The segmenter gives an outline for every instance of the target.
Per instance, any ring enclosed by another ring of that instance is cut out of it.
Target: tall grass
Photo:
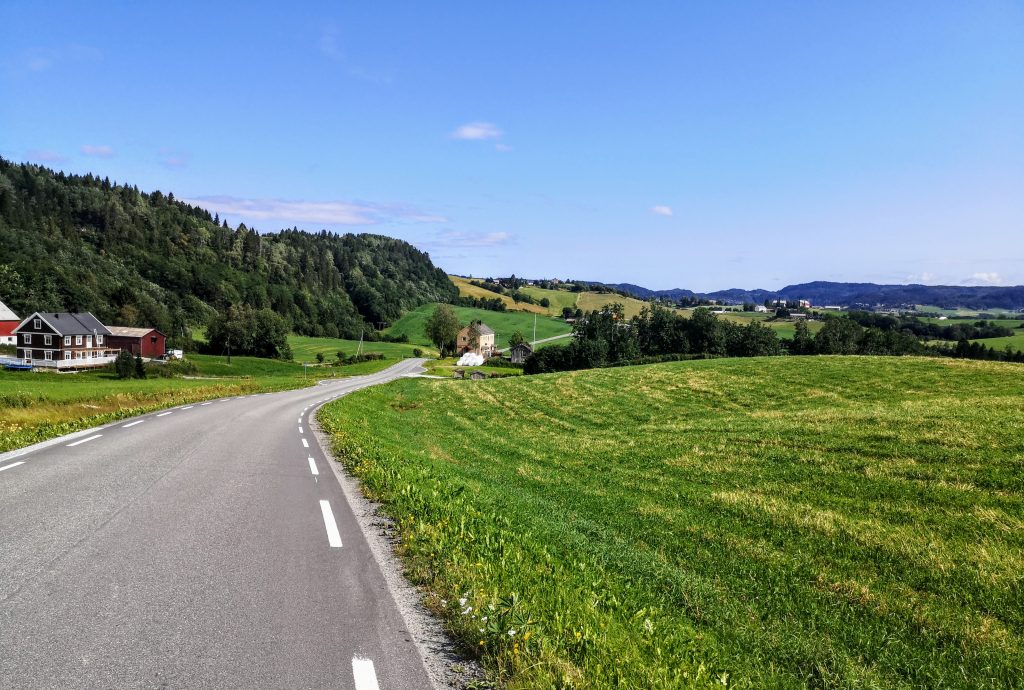
[[[789,358],[699,361],[479,382],[402,381],[347,397],[321,411],[321,420],[334,434],[337,453],[398,522],[407,570],[467,649],[479,654],[492,677],[512,688],[836,687],[841,688],[1009,688],[1024,685],[1024,367],[1012,364],[907,358]]]

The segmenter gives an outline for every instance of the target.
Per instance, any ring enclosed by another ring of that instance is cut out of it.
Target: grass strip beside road
[[[696,687],[1007,688],[1021,686],[1024,656],[1024,367],[1014,364],[918,358],[792,357],[698,361],[477,382],[404,380],[351,395],[322,409],[319,420],[333,435],[337,456],[363,480],[365,489],[396,521],[407,572],[466,648],[479,654],[492,677],[510,688]]]
[[[97,371],[63,374],[44,372],[12,372],[0,370],[0,453],[77,431],[169,407],[223,397],[301,388],[322,379],[375,373],[396,363],[395,359],[364,362],[343,367],[311,367],[304,373],[301,364],[249,357],[233,357],[230,366],[223,357],[193,355],[188,358],[196,364],[198,371],[194,378],[158,378],[119,380],[112,374]]]

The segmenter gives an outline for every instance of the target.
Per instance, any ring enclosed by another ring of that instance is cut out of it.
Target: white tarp
[[[484,359],[481,355],[471,352],[467,352],[460,358],[456,364],[458,366],[479,366],[484,364]]]

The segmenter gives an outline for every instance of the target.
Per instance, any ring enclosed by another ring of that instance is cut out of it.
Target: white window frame
[[[64,360],[69,362],[72,358],[72,352],[68,350],[64,350]]]
[[[24,336],[24,345],[28,345],[32,344],[31,334],[29,333],[25,333]]]
[[[47,361],[53,361],[53,352],[47,349],[44,353],[44,360]]]
[[[81,335],[76,335],[75,338],[75,343],[77,346],[81,346],[83,342],[83,336]]]
[[[71,336],[64,336],[64,345],[67,346],[71,346]]]
[[[52,336],[48,334],[47,334],[45,335],[44,336],[44,345],[47,346],[52,346]]]
[[[93,346],[93,340],[91,335],[87,335],[86,338],[86,347],[88,348],[92,348]]]
[[[41,319],[36,318],[33,322],[33,329],[39,331],[37,330],[41,330]]]
[[[97,334],[96,337],[96,345],[98,346],[102,346],[103,344],[103,340],[104,336],[101,334]]]

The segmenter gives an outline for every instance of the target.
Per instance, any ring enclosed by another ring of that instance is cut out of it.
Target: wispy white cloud
[[[165,147],[159,150],[160,157],[159,161],[161,165],[169,169],[178,169],[186,167],[189,161],[189,154],[171,148]]]
[[[669,217],[673,216],[673,211],[671,207],[664,205],[657,205],[650,208],[653,214],[662,216]]]
[[[235,216],[254,221],[280,221],[286,224],[310,223],[315,224],[357,226],[400,222],[415,223],[439,223],[448,222],[446,217],[428,213],[404,204],[380,204],[356,202],[267,199],[250,199],[227,196],[206,196],[184,200],[189,203],[223,215]]]
[[[377,84],[389,84],[394,80],[392,75],[369,69],[352,63],[340,45],[340,32],[336,25],[328,24],[322,31],[317,45],[320,53],[327,58],[342,65],[349,76],[360,80]]]
[[[61,163],[67,161],[67,157],[55,151],[46,149],[40,150],[31,150],[27,152],[27,158],[32,161],[47,163]]]
[[[501,231],[486,233],[445,230],[437,234],[433,239],[417,243],[427,247],[462,248],[492,247],[509,244],[514,241],[514,236],[510,233]]]
[[[95,156],[105,158],[109,158],[114,155],[114,151],[112,147],[107,145],[91,145],[87,144],[80,147],[81,152],[86,155]]]
[[[498,126],[492,123],[480,121],[476,121],[461,125],[450,134],[451,138],[461,140],[487,140],[500,139],[504,133]]]
[[[964,281],[964,285],[983,286],[1000,286],[1006,284],[1003,278],[998,272],[975,272],[969,278]]]

